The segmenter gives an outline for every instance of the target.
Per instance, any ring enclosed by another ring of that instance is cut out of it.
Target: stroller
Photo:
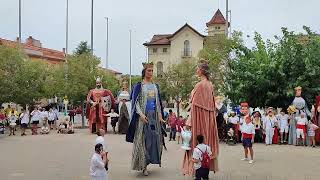
[[[227,137],[226,144],[231,145],[235,145],[237,142],[237,137],[236,132],[232,123],[228,123],[227,126],[227,130],[226,128],[227,133]]]

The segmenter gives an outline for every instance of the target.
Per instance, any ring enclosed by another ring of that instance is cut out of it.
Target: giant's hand
[[[148,123],[148,121],[147,117],[143,114],[140,115],[142,121],[145,123]]]

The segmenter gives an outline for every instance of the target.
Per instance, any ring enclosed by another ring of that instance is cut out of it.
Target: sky
[[[143,45],[143,43],[150,40],[154,34],[169,33],[173,33],[186,23],[187,23],[203,34],[206,34],[206,28],[205,23],[210,20],[218,8],[219,8],[225,16],[225,0],[163,0],[159,1],[151,0],[94,0],[94,53],[101,58],[101,66],[105,66],[106,46],[106,21],[104,17],[109,17],[109,68],[125,73],[129,73],[129,30],[132,29],[132,74],[140,74],[142,68],[141,63],[146,61],[146,49]],[[229,8],[231,11],[231,30],[243,31],[245,43],[249,46],[253,46],[252,34],[256,31],[260,33],[264,39],[273,39],[274,35],[281,35],[281,27],[287,27],[291,31],[303,32],[302,26],[305,25],[310,27],[314,31],[320,33],[320,14],[319,10],[320,4],[320,0],[229,0]],[[44,47],[60,50],[65,46],[66,14],[66,0],[22,0],[22,39],[24,40],[30,36],[40,40]],[[91,5],[91,0],[69,0],[69,52],[72,52],[81,41],[87,41],[90,45]],[[15,40],[18,35],[18,0],[0,0],[0,38]],[[246,35],[251,36],[249,39]]]

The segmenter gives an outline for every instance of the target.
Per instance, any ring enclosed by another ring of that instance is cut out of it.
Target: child
[[[195,177],[197,178],[194,180],[201,180],[201,178],[205,180],[208,180],[209,178],[209,174],[210,160],[213,159],[211,150],[209,146],[203,143],[204,141],[204,136],[202,135],[198,135],[197,138],[198,145],[194,148],[192,158],[192,160],[191,160],[194,164],[194,168],[196,172]]]
[[[117,122],[118,122],[118,119],[119,115],[113,111],[115,110],[113,109],[111,109],[111,112],[107,115],[109,116],[111,120],[111,124],[113,129],[114,134],[116,134],[116,130],[115,130]],[[107,122],[106,125],[105,129],[107,132]]]
[[[14,113],[14,111],[13,109],[9,118],[9,124],[10,122],[9,126],[10,128],[10,132],[9,136],[13,135],[11,134],[15,135],[15,130],[17,118]]]
[[[299,145],[301,141],[303,146],[305,145],[305,141],[306,135],[305,137],[306,130],[306,126],[308,121],[306,117],[305,119],[305,115],[304,112],[301,112],[300,117],[296,117],[297,124],[296,127],[297,142],[296,145]]]
[[[282,109],[280,113],[277,117],[277,118],[280,123],[279,122],[280,128],[280,134],[281,140],[281,144],[286,143],[287,136],[289,128],[288,123],[289,116],[286,114],[285,113],[285,109]]]
[[[23,109],[22,112],[21,116],[20,114],[21,124],[21,136],[26,136],[25,132],[29,122],[29,114],[28,110],[27,110]],[[28,109],[28,105],[27,108]]]
[[[50,129],[51,130],[52,130],[55,123],[56,116],[55,112],[53,112],[52,108],[50,108],[48,114],[48,121]]]
[[[95,147],[95,152],[92,157],[91,159],[90,172],[91,180],[107,180],[108,178],[107,173],[107,169],[106,171],[105,167],[108,161],[107,159],[107,155],[103,150],[103,145],[101,144],[96,144]]]
[[[244,150],[245,157],[242,159],[240,159],[244,161],[248,160],[248,150],[250,151],[251,159],[249,162],[251,165],[254,161],[253,160],[254,151],[253,153],[252,143],[254,142],[255,126],[253,125],[249,116],[247,116],[244,118],[245,122],[240,127],[242,135],[242,139]]]
[[[315,129],[316,131],[319,127],[312,123],[310,119],[307,128],[308,126],[308,135],[310,139],[310,146],[315,147]]]
[[[177,120],[176,124],[177,138],[178,145],[180,143],[181,131],[181,130],[184,126],[184,120],[182,116],[179,116],[181,117]]]
[[[41,128],[40,134],[49,134],[50,130],[47,123],[47,119],[45,118],[43,121],[43,126]]]
[[[31,117],[32,127],[32,135],[34,135],[38,134],[37,129],[37,127],[39,123],[40,117],[41,119],[41,114],[37,107],[35,107],[33,111],[31,113],[32,119]]]
[[[263,123],[263,128],[265,132],[266,138],[265,136],[265,141],[266,145],[271,145],[272,143],[273,138],[275,129],[274,127],[275,127],[277,120],[274,115],[273,110],[272,106],[271,108],[270,106],[267,111],[267,116],[264,118]]]

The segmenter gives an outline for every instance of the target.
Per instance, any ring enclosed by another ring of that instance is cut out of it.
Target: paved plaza
[[[0,135],[0,180],[7,180],[85,180],[90,179],[89,174],[89,163],[93,150],[93,146],[96,136],[88,134],[87,129],[76,129],[76,133],[72,135],[65,135],[53,133],[46,135],[33,136],[29,135],[24,137],[18,136],[8,136]],[[242,157],[242,148],[240,145],[234,146],[228,146],[221,143],[219,160],[220,170],[216,175],[211,174],[211,179],[228,180],[255,180],[259,179],[266,180],[315,180],[320,178],[320,148],[299,147],[283,145],[266,146],[262,144],[255,144],[254,148],[256,155],[256,161],[253,165],[240,161]],[[148,179],[153,180],[183,180],[192,178],[181,175],[180,170],[183,152],[175,141],[167,142],[168,151],[164,151],[163,158],[163,167],[151,166],[150,170],[151,174],[147,177],[142,176],[139,172],[130,171],[131,151],[132,147],[130,143],[125,143],[125,135],[116,135],[108,133],[105,138],[108,145],[109,151],[110,164],[109,179],[114,180]]]

